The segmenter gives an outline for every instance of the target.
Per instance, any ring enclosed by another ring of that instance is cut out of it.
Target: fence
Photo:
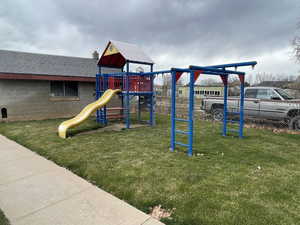
[[[280,120],[273,120],[263,119],[260,117],[250,117],[245,114],[244,119],[246,127],[254,127],[258,128],[269,129],[277,132],[286,131],[292,133],[298,133],[299,129],[295,129],[298,131],[288,131],[286,130],[291,130],[289,126],[290,124],[290,119]],[[160,114],[169,115],[171,111],[170,98],[166,97],[156,97],[156,112]],[[212,113],[201,110],[201,99],[195,99],[194,110],[194,117],[197,119],[214,121],[215,119]],[[178,116],[183,118],[187,118],[188,99],[184,98],[177,98],[176,101],[177,112]],[[234,116],[229,115],[234,121]]]

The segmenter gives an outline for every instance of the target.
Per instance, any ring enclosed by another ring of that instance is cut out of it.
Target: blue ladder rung
[[[189,120],[179,118],[175,118],[176,121],[187,122],[189,122]]]
[[[177,133],[189,135],[189,132],[180,130],[175,130],[176,134]]]
[[[227,131],[231,132],[235,132],[239,133],[239,130],[233,129],[228,129]]]
[[[175,144],[180,145],[186,147],[190,147],[188,146],[190,145],[179,142],[175,142]]]
[[[226,120],[227,122],[234,123],[240,123],[240,121],[236,120]]]

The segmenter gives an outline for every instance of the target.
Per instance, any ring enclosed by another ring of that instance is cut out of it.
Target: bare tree
[[[293,50],[295,58],[298,63],[300,63],[300,35],[296,35],[292,41]],[[300,22],[299,22],[297,27],[298,29],[299,31],[300,29]]]
[[[293,40],[292,42],[294,54],[296,59],[296,61],[300,63],[300,36],[296,36]]]
[[[163,76],[163,86],[170,87],[171,87],[171,84],[172,80],[171,76],[165,75],[167,76]],[[183,79],[181,78],[176,82],[177,86],[178,84],[179,86],[184,84]]]
[[[169,95],[168,93],[171,88],[171,84],[172,80],[171,76],[167,75],[166,75],[161,78],[163,79],[162,82],[163,80],[162,85],[162,96],[166,96],[165,97]]]
[[[229,86],[231,84],[240,83],[238,76],[229,76],[228,79]]]
[[[171,76],[163,76],[163,86],[168,87],[172,86],[171,85]]]
[[[292,41],[292,43],[294,54],[295,57],[297,62],[300,63],[300,36],[296,36]]]
[[[256,74],[254,83],[257,84],[259,84],[265,81],[279,81],[280,79],[278,73],[277,75],[270,73],[262,72],[264,73],[258,73]]]
[[[212,78],[207,78],[201,81],[201,85],[208,86],[214,86],[219,82]]]

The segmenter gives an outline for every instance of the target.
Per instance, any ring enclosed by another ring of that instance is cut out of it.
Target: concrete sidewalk
[[[14,142],[0,135],[0,207],[13,225],[117,225],[163,225],[163,224],[119,199],[89,183],[76,175]]]

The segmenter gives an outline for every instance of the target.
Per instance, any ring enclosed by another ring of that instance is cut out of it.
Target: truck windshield
[[[294,98],[292,97],[283,90],[281,89],[275,89],[276,92],[282,97],[286,100],[290,100]]]

